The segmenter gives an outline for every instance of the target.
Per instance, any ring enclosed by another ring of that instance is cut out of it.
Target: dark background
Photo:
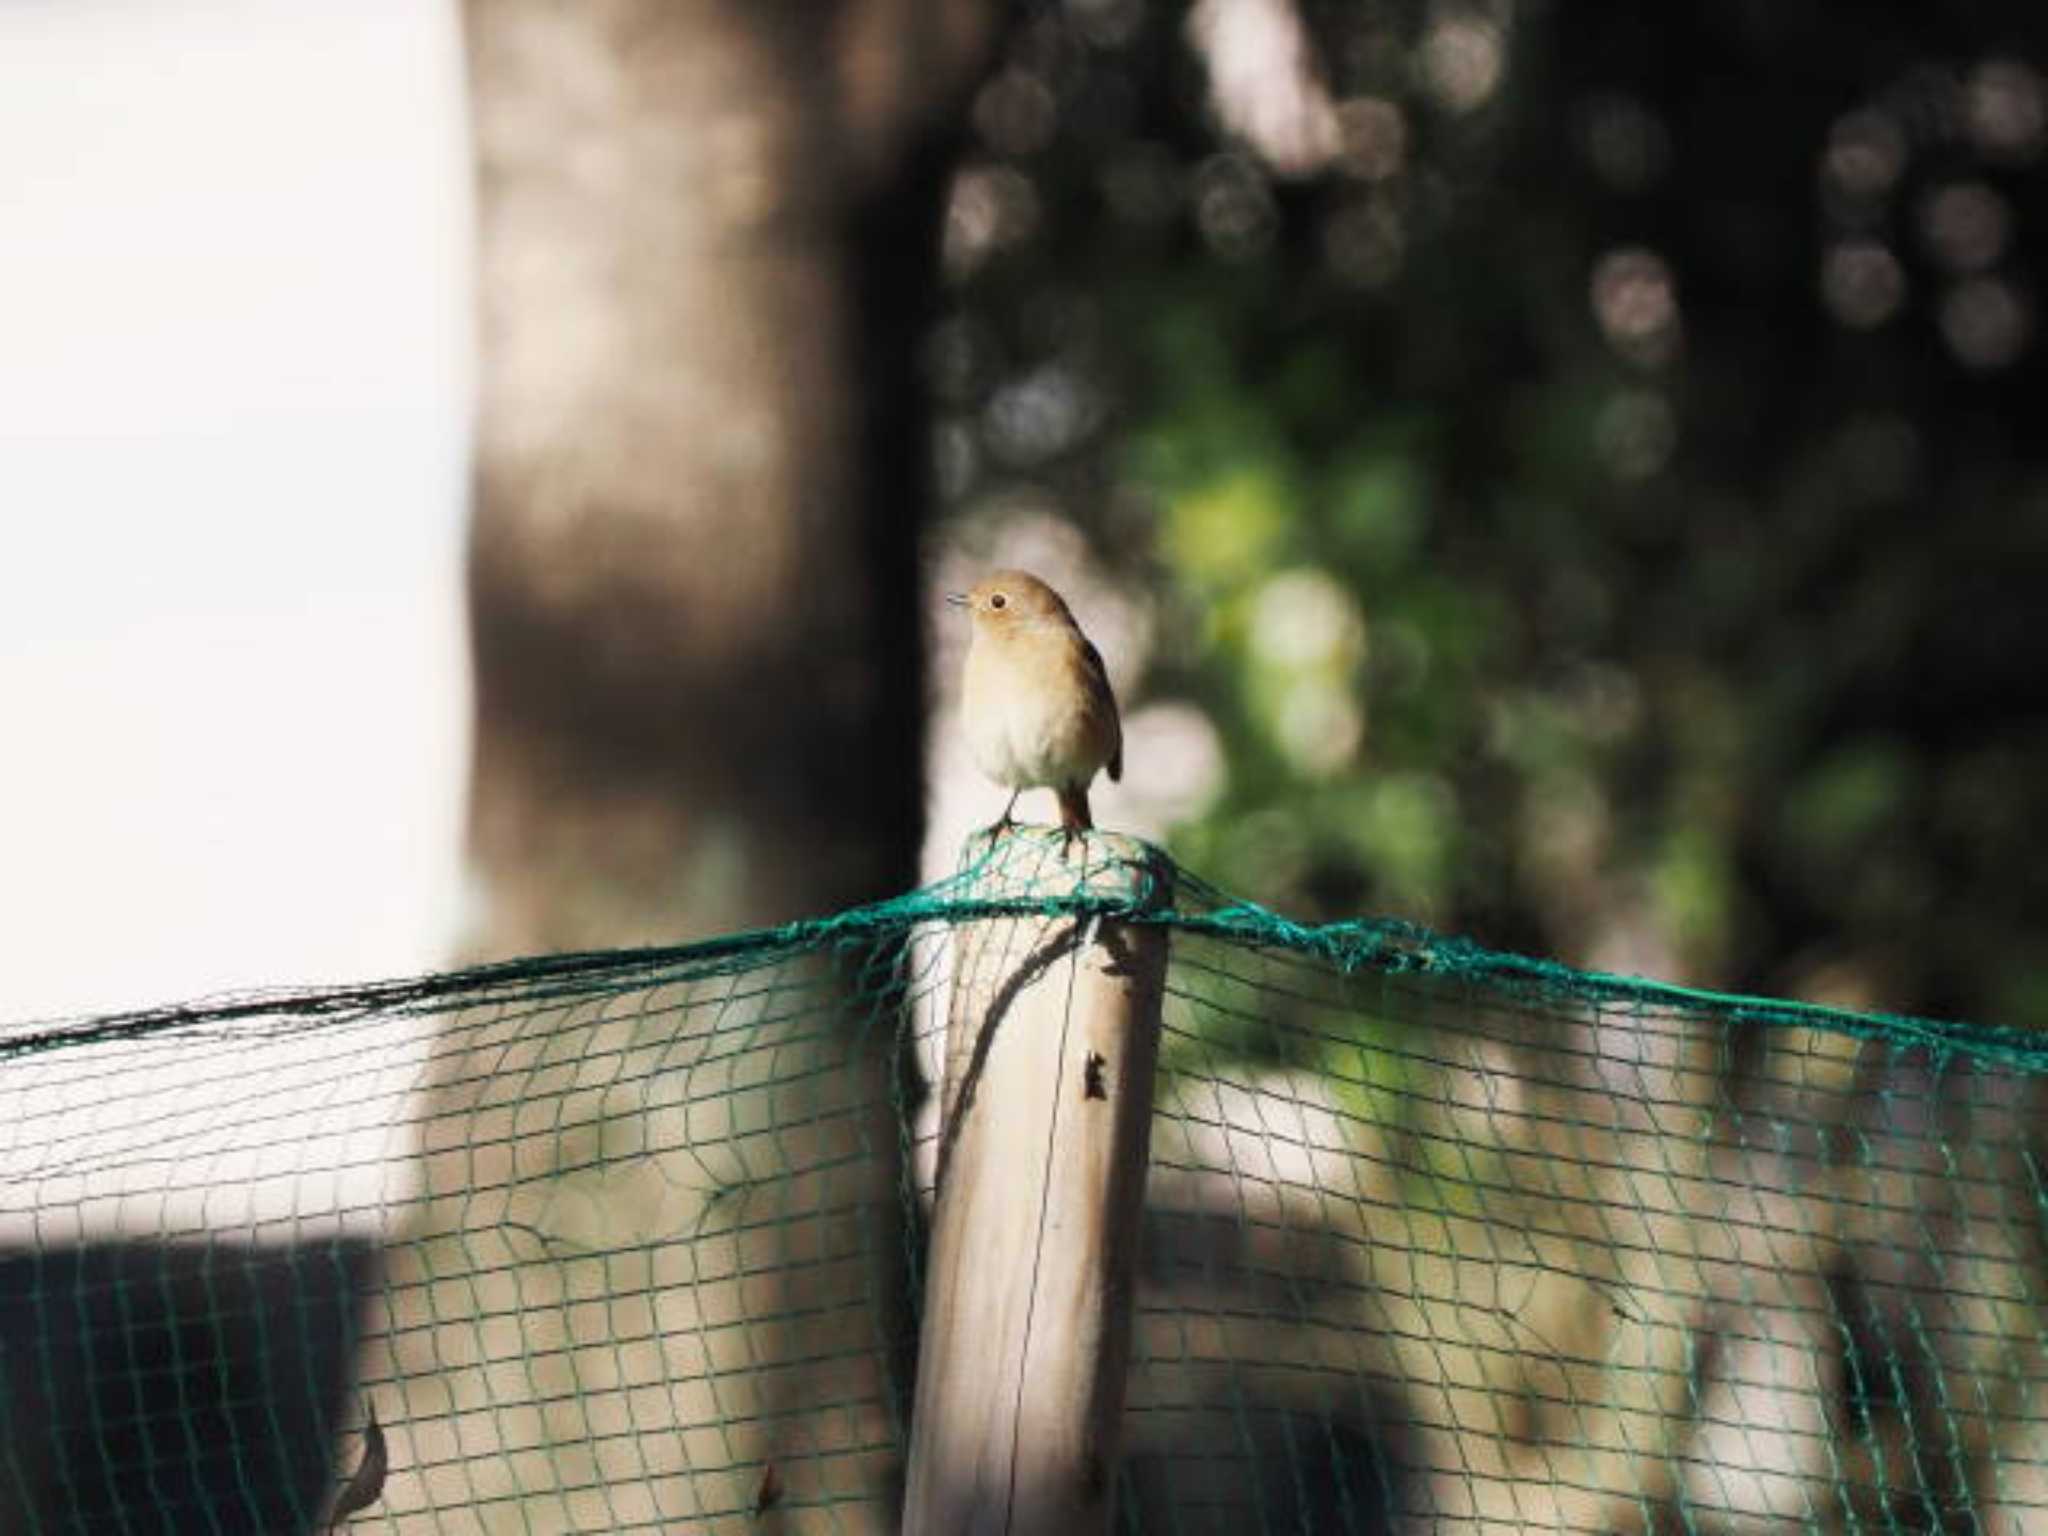
[[[1323,78],[1349,128],[1334,169],[1290,181],[1215,133],[1207,79],[1178,29],[1108,4],[1033,8],[978,102],[969,174],[991,178],[1014,226],[957,262],[934,352],[942,466],[953,515],[998,521],[1023,486],[1084,526],[1103,559],[1160,605],[1150,694],[1190,696],[1212,717],[1228,762],[1228,788],[1173,844],[1204,875],[1303,917],[1389,911],[1571,959],[1737,987],[2030,1025],[2048,1017],[2048,974],[2038,953],[2048,735],[2039,640],[2048,510],[2038,419],[2044,15],[2017,5],[1307,5]],[[1361,635],[1322,658],[1275,659],[1259,645],[1259,599],[1280,572],[1322,578],[1353,600]],[[1288,748],[1285,700],[1303,682],[1345,694],[1362,724],[1355,748],[1323,763]]]

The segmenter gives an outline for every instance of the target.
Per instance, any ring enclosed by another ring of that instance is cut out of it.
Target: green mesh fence
[[[346,1529],[410,1532],[894,1530],[937,1128],[930,1094],[958,929],[1025,912],[1167,924],[1170,959],[1118,1523],[1137,1532],[2048,1532],[2048,1205],[2040,1165],[2048,1044],[2022,1033],[1703,994],[1511,957],[1386,921],[1303,928],[1179,876],[1169,909],[1093,895],[1085,851],[1023,833],[913,897],[786,928],[679,948],[549,957],[382,985],[272,994],[0,1032],[0,1532],[270,1532],[322,1529],[341,1498]]]

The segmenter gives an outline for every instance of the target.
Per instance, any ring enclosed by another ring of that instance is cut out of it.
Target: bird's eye
[[[992,609],[1000,610],[1007,606],[1007,597],[1002,593],[998,592],[990,597],[989,604]]]

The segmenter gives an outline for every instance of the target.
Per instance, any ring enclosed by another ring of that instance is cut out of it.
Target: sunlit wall
[[[0,1020],[106,1008],[231,987],[408,971],[445,958],[458,914],[458,830],[468,711],[459,601],[467,378],[467,188],[454,9],[408,0],[308,6],[285,0],[15,0],[0,12]]]

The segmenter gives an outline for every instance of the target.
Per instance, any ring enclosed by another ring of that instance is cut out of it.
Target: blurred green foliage
[[[1387,910],[1519,946],[1737,987],[1781,990],[1844,974],[1888,1006],[2048,1023],[2048,968],[2035,947],[2048,906],[2048,673],[2039,660],[2048,576],[2048,443],[2032,425],[2045,370],[2034,322],[2048,152],[2048,16],[2038,6],[1692,5],[1326,2],[1305,7],[1346,148],[1322,173],[1288,182],[1219,130],[1178,7],[1122,0],[1033,5],[981,102],[948,233],[949,307],[932,348],[944,488],[955,511],[976,514],[1027,487],[1084,530],[1100,559],[1156,605],[1156,644],[1136,698],[1191,701],[1215,724],[1228,770],[1214,801],[1172,834],[1177,854],[1222,884],[1311,918]]]

